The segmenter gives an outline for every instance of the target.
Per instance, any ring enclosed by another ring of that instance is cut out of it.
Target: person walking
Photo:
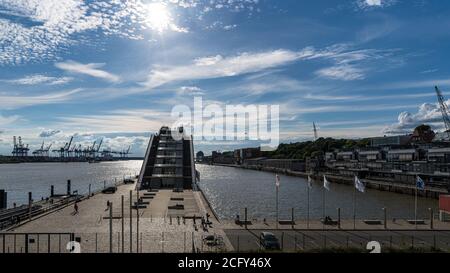
[[[78,214],[78,202],[75,202],[74,207],[74,214]]]

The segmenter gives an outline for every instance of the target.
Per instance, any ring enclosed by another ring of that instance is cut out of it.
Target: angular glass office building
[[[151,137],[149,142],[137,185],[138,189],[159,189],[163,188],[186,189],[191,189],[195,180],[194,151],[193,146],[192,137],[186,135],[182,127],[175,132],[172,132],[169,127],[162,127],[159,132]]]

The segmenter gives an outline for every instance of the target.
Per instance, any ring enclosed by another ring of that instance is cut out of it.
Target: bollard
[[[70,196],[71,194],[71,180],[67,180],[67,195]]]
[[[382,208],[384,215],[384,229],[387,229],[387,210],[386,208]]]
[[[54,185],[51,185],[50,192],[50,197],[53,197],[54,195]]]
[[[88,194],[88,198],[90,198],[91,194],[91,184],[89,184]]]

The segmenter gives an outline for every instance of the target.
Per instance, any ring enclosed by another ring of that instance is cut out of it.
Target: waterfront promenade
[[[182,192],[175,192],[171,190],[160,190],[156,192],[140,191],[139,195],[146,204],[137,211],[133,208],[130,212],[130,190],[132,205],[138,199],[134,184],[119,185],[117,192],[113,194],[98,193],[78,203],[78,214],[74,210],[74,203],[54,211],[36,217],[11,228],[5,233],[5,237],[0,235],[0,252],[68,252],[65,245],[71,239],[69,235],[73,233],[75,240],[80,239],[82,252],[99,253],[134,253],[138,252],[147,253],[178,252],[261,251],[262,247],[259,243],[259,236],[262,231],[271,231],[280,239],[284,252],[304,251],[312,251],[323,248],[351,248],[364,250],[367,243],[372,240],[380,241],[384,248],[437,248],[443,251],[450,251],[450,224],[434,219],[432,224],[429,218],[417,226],[408,222],[404,219],[388,219],[385,227],[383,219],[375,224],[369,224],[360,219],[356,221],[343,219],[339,225],[323,225],[319,220],[312,220],[308,223],[303,219],[294,219],[294,225],[288,218],[277,225],[275,221],[250,218],[247,227],[243,224],[238,225],[232,220],[220,220],[215,217],[212,209],[201,191],[186,190]],[[203,230],[200,217],[210,214],[211,226]],[[219,244],[208,244],[205,238],[209,234],[218,239]],[[110,212],[107,206],[108,201],[112,202],[112,233],[110,233]],[[184,210],[172,209],[178,205],[184,205]],[[25,247],[25,233],[30,243]],[[122,195],[124,199],[124,207],[122,219]]]
[[[119,253],[140,252],[147,253],[170,252],[231,251],[232,247],[218,221],[213,215],[203,199],[201,192],[186,190],[182,192],[174,192],[170,190],[162,190],[155,192],[152,198],[142,200],[149,203],[146,208],[134,209],[130,210],[130,190],[132,194],[132,205],[137,199],[137,193],[134,185],[119,185],[117,192],[113,194],[105,194],[99,193],[78,203],[78,213],[75,213],[73,204],[59,210],[40,216],[9,229],[5,237],[0,236],[0,252],[4,243],[6,252],[20,252],[25,250],[24,235],[14,236],[14,233],[23,234],[28,233],[32,243],[28,245],[28,252],[67,252],[66,244],[69,240],[68,236],[60,236],[56,233],[73,233],[75,238],[80,240],[82,252],[110,252]],[[214,235],[220,239],[220,245],[207,245],[203,239],[208,235]],[[202,229],[200,217],[204,215],[209,212],[211,224],[206,230]],[[112,233],[110,233],[110,212],[107,206],[108,201],[112,202]],[[169,207],[180,203],[184,204],[184,211],[169,209]],[[124,215],[122,228],[122,194],[124,198]],[[140,191],[141,198],[148,191]],[[54,233],[50,238],[46,233]]]

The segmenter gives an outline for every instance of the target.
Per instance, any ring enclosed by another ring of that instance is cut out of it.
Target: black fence
[[[68,244],[76,239],[74,233],[0,233],[0,253],[70,253],[70,248],[68,248]]]

